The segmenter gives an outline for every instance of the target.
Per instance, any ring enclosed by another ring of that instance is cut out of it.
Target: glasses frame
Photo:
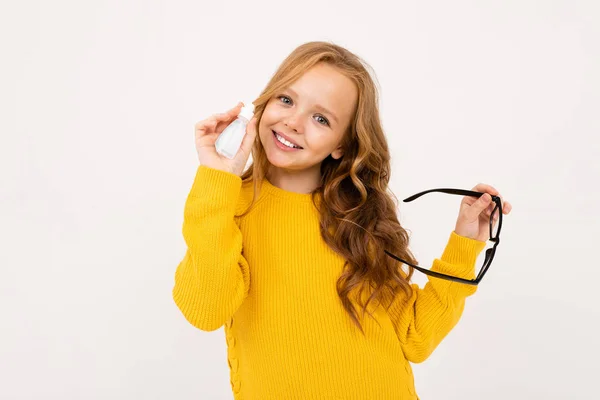
[[[480,271],[475,279],[466,279],[429,270],[412,264],[385,250],[384,250],[387,255],[394,259],[412,267],[417,270],[427,275],[438,278],[460,283],[471,285],[478,285],[485,275],[491,264],[500,240],[499,236],[502,228],[502,210],[501,197],[492,195],[492,200],[496,204],[490,216],[490,220],[489,231],[490,241],[494,242],[493,247],[487,250],[485,254],[485,261]],[[426,194],[434,192],[438,192],[455,195],[476,197],[480,197],[485,193],[467,190],[447,188],[438,188],[420,192],[409,197],[403,200],[403,202],[411,202]],[[497,210],[499,211],[498,225],[498,229],[494,238],[493,236],[493,228],[494,222],[492,217]]]

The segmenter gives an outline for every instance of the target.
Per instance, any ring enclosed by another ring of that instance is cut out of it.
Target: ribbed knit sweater
[[[362,335],[342,305],[335,285],[343,270],[344,259],[328,247],[320,236],[318,213],[309,194],[295,193],[278,188],[264,179],[258,200],[245,217],[234,217],[245,211],[253,196],[253,183],[243,183],[239,176],[200,165],[185,204],[182,233],[188,249],[176,270],[172,297],[185,318],[194,326],[205,331],[215,331],[224,325],[231,385],[235,400],[332,399],[356,400],[397,399],[417,399],[411,365],[425,360],[457,323],[463,311],[465,299],[476,291],[476,287],[430,277],[423,289],[413,283],[413,297],[398,296],[387,312],[381,304],[371,312],[377,321],[365,314],[361,321],[366,336]],[[433,261],[432,270],[470,279],[474,277],[476,259],[487,243],[463,237],[452,232],[440,258]]]

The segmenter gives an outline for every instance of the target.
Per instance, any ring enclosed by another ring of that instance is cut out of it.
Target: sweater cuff
[[[469,268],[473,266],[482,250],[486,247],[486,242],[461,236],[452,231],[447,245],[441,257],[441,260],[450,264],[458,266],[463,266]]]
[[[231,173],[202,165],[197,168],[195,177],[188,197],[190,197],[206,199],[209,204],[230,204],[233,199],[237,200],[241,190],[242,182],[241,177]]]
[[[475,264],[479,255],[487,243],[461,236],[452,231],[447,245],[440,259],[436,259],[432,268],[433,271],[465,279],[475,279]],[[453,297],[465,297],[471,295],[476,292],[477,286],[433,278],[430,277],[430,282],[435,286],[442,297],[450,296]]]
[[[440,259],[441,262],[438,262],[432,270],[446,274],[466,279],[475,279],[475,264],[480,253],[486,246],[486,242],[481,241],[461,236],[452,231],[449,238],[447,245]]]

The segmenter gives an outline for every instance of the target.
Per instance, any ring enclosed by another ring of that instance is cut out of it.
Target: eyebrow
[[[335,122],[339,124],[339,121],[337,117],[334,113],[330,111],[326,108],[320,105],[316,105],[315,108],[327,114],[331,115],[331,116],[335,121]],[[292,89],[288,87],[286,90],[287,90],[293,94],[294,96],[298,97],[298,94]]]

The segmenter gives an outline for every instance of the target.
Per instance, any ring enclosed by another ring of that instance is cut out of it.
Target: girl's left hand
[[[499,196],[501,200],[503,215],[511,213],[512,207],[509,202],[505,202],[497,190],[491,186],[486,184],[480,183],[471,190],[486,193],[478,198],[470,196],[464,196],[460,205],[460,209],[454,232],[461,236],[481,241],[485,241],[489,240],[489,227],[490,215],[496,205],[491,199],[491,195]],[[493,224],[494,227],[498,222],[498,218],[495,218]]]

